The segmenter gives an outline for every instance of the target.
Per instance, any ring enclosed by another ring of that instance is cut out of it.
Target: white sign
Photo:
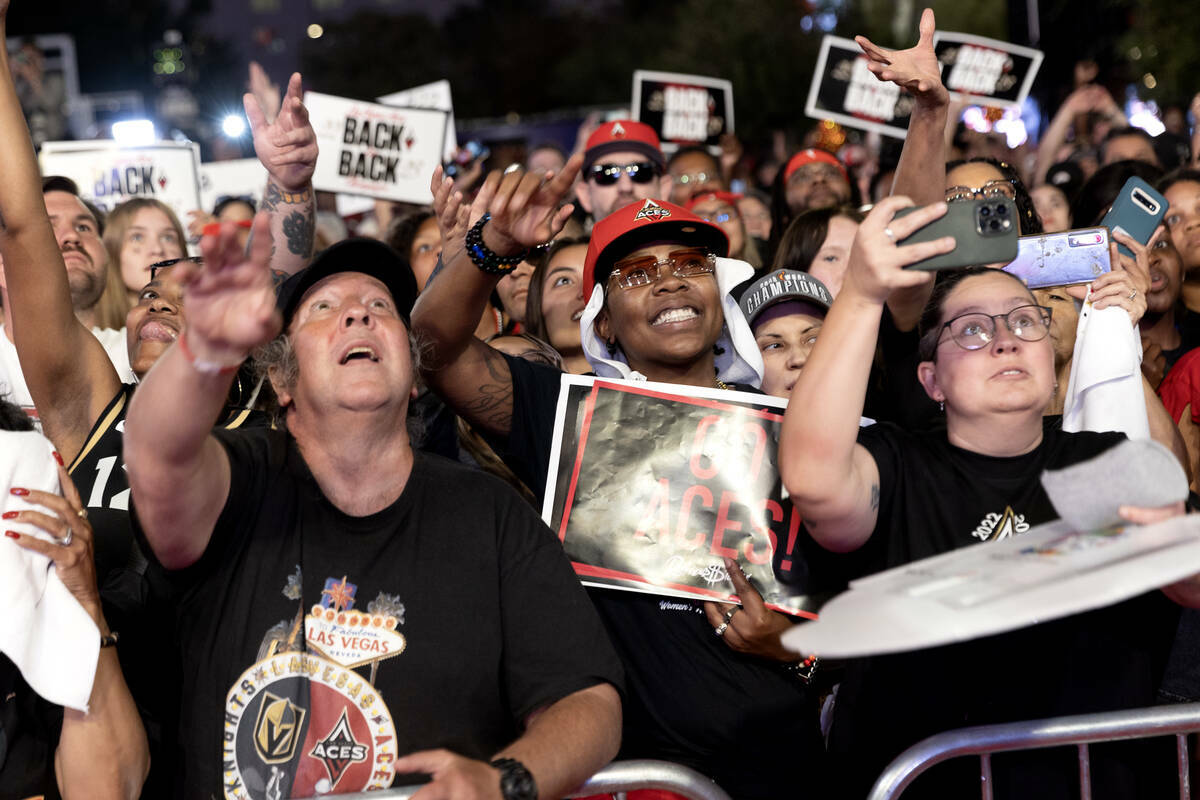
[[[219,200],[229,197],[250,197],[258,208],[268,179],[268,172],[256,158],[246,158],[225,161],[202,163],[200,169],[202,208],[210,214]]]
[[[804,112],[813,119],[832,120],[844,126],[870,131],[898,138],[905,138],[913,104],[912,97],[902,93],[897,85],[879,80],[867,67],[867,59],[858,44],[852,40],[828,35],[823,37]]]
[[[439,110],[448,112],[445,148],[443,155],[444,162],[452,160],[458,148],[450,82],[445,79],[389,94],[377,98],[377,102],[391,106]]]
[[[1109,605],[1182,579],[1200,571],[1200,516],[1186,515],[1148,526],[1124,526],[1081,532],[1062,520],[1038,526],[1023,535],[962,548],[850,582],[850,589],[821,607],[819,621],[795,627],[784,635],[783,643],[793,651],[837,658],[859,657],[933,647],[995,634]]]
[[[414,203],[431,203],[432,197],[429,186],[434,169],[442,161],[448,116],[447,111],[399,108],[307,91],[304,101],[318,139],[319,151],[313,182],[314,189]]]
[[[936,55],[942,67],[942,81],[955,100],[991,106],[1018,106],[1024,103],[1044,56],[1041,51],[1001,41],[969,34],[935,31],[933,42]]]
[[[111,140],[94,141],[46,142],[41,150],[40,163],[43,176],[59,175],[74,179],[82,194],[106,212],[127,200],[135,198],[150,198],[159,200],[170,206],[181,221],[186,221],[188,212],[201,208],[198,144],[192,143],[162,142],[142,147],[121,147]]]
[[[719,152],[720,136],[734,131],[734,120],[732,84],[729,80],[693,75],[642,70],[634,72],[632,104],[634,118],[653,127],[659,135],[664,152],[673,152],[677,147],[687,144],[702,144]]]

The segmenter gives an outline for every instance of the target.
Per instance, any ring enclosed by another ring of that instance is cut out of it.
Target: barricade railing
[[[669,762],[653,760],[628,760],[613,762],[595,774],[578,790],[568,796],[572,798],[632,791],[642,789],[656,789],[670,791],[691,800],[730,800],[729,796],[711,779],[689,768]],[[338,795],[343,800],[402,800],[410,797],[420,789],[421,785],[415,785],[349,795]]]
[[[956,757],[976,755],[980,757],[980,773],[983,800],[991,800],[993,791],[990,757],[993,753],[1077,745],[1081,800],[1091,800],[1090,743],[1175,735],[1181,800],[1190,800],[1190,783],[1187,733],[1200,732],[1200,702],[1121,711],[1062,717],[959,729],[932,736],[909,748],[888,765],[876,782],[868,800],[894,800],[922,773],[934,765]]]

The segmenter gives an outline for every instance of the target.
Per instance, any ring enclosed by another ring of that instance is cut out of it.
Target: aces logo
[[[226,697],[223,751],[223,780],[225,797],[241,800],[279,800],[283,798],[359,792],[390,787],[394,774],[391,766],[397,755],[394,722],[382,698],[368,681],[354,672],[318,656],[300,652],[283,652],[262,660],[245,671]]]
[[[634,221],[647,220],[657,221],[671,216],[671,211],[650,199],[646,199],[642,207],[634,217]]]

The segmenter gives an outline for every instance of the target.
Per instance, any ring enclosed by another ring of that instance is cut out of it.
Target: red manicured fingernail
[[[0,515],[0,518],[7,520],[13,519],[17,518],[19,511],[8,511]]]
[[[57,463],[61,466],[65,466],[63,459],[57,451],[53,451],[53,456]]]
[[[20,538],[20,534],[14,531],[6,530],[5,532],[5,536],[14,539]]]
[[[10,494],[17,496],[26,496],[30,493],[28,489],[18,487],[10,488]]]

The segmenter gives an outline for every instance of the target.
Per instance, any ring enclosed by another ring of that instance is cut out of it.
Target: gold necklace
[[[727,384],[718,378],[715,379],[717,388],[724,390],[729,390],[731,387]]]

